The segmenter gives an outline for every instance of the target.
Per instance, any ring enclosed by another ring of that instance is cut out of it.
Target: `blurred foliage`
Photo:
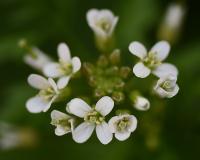
[[[49,159],[80,159],[95,160],[102,159],[107,160],[111,159],[115,160],[138,159],[168,160],[199,159],[200,131],[200,107],[199,103],[200,93],[200,21],[197,20],[199,15],[198,1],[192,1],[188,0],[186,3],[187,11],[187,16],[183,27],[183,31],[179,40],[172,48],[171,54],[168,60],[177,65],[180,71],[179,79],[180,91],[178,95],[174,98],[169,100],[165,100],[166,106],[159,102],[155,103],[152,99],[152,107],[150,111],[143,113],[136,113],[139,120],[139,126],[136,132],[125,142],[120,142],[113,140],[111,144],[104,146],[98,142],[97,138],[94,136],[86,144],[77,144],[71,139],[71,135],[60,137],[54,136],[54,129],[50,124],[50,118],[49,114],[31,114],[26,111],[25,104],[27,98],[33,95],[34,91],[27,85],[26,80],[28,74],[34,71],[23,63],[22,58],[24,53],[17,46],[18,40],[22,38],[26,38],[33,44],[37,46],[50,55],[56,58],[56,47],[58,43],[63,41],[68,43],[73,55],[78,55],[84,61],[91,61],[96,59],[99,54],[94,46],[93,37],[92,33],[87,25],[85,18],[86,11],[91,8],[109,8],[120,18],[116,33],[118,46],[122,49],[122,54],[123,60],[126,64],[131,65],[133,61],[130,57],[132,57],[128,52],[127,46],[133,40],[143,41],[149,47],[157,41],[156,34],[159,24],[162,19],[167,6],[171,2],[166,0],[83,0],[7,0],[0,0],[0,61],[1,83],[0,121],[7,122],[21,127],[26,126],[30,127],[38,132],[40,141],[35,147],[29,148],[22,148],[5,151],[0,151],[0,160],[18,159],[22,160]],[[73,85],[75,92],[86,89],[80,81],[80,86]],[[153,140],[158,141],[158,145],[152,147],[148,145]],[[146,126],[148,126],[146,130],[142,129]]]

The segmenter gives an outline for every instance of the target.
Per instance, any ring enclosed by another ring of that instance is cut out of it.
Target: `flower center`
[[[59,125],[63,127],[67,130],[70,130],[71,128],[71,124],[69,123],[69,119],[65,118],[64,119],[52,120],[51,124],[55,126]]]
[[[161,63],[157,58],[155,53],[151,52],[150,51],[146,57],[145,57],[143,61],[146,67],[147,66],[149,68],[153,69],[161,64]]]
[[[130,124],[129,119],[126,117],[124,117],[124,118],[118,121],[117,124],[117,130],[119,131],[123,131],[127,129]]]
[[[160,86],[167,91],[169,91],[173,90],[174,85],[173,84],[170,80],[167,80]]]
[[[98,112],[95,110],[91,110],[93,111],[88,112],[86,116],[84,118],[85,121],[91,123],[100,124],[104,121],[104,117]]]
[[[42,90],[39,92],[39,95],[45,99],[45,100],[49,100],[50,99],[55,95],[55,90],[54,92],[53,88],[49,87],[49,88]]]
[[[60,61],[61,68],[60,68],[62,73],[65,75],[70,75],[72,72],[72,68],[73,70],[72,65],[70,62],[66,62]]]
[[[111,26],[109,22],[107,21],[109,20],[103,19],[102,19],[95,24],[101,28],[101,29],[107,33],[110,31]]]

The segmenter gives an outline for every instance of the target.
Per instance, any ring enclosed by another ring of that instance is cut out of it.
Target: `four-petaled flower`
[[[110,10],[104,9],[102,10],[92,9],[87,12],[87,16],[86,16],[88,24],[93,31],[96,36],[102,38],[102,39],[106,39],[112,36],[113,33],[116,25],[118,21],[118,17],[114,16],[112,12]]]
[[[74,120],[72,117],[66,114],[56,110],[53,110],[51,113],[51,120],[52,118],[51,124],[55,126],[56,126],[55,133],[57,136],[61,136],[70,132],[73,130]]]
[[[59,78],[57,84],[59,89],[63,89],[68,83],[70,79],[73,74],[80,70],[81,66],[81,62],[79,58],[77,57],[75,57],[71,58],[70,50],[69,50],[68,46],[64,43],[60,43],[58,46],[58,54],[59,60],[58,64],[57,62],[50,63],[45,66],[43,70],[44,74],[48,77],[55,78]]]
[[[172,75],[177,76],[178,72],[176,67],[174,65],[167,63],[162,63],[162,61],[166,59],[169,53],[170,49],[170,45],[165,41],[161,41],[155,44],[149,52],[147,52],[146,48],[140,43],[136,41],[133,41],[129,46],[129,50],[131,53],[139,58],[140,58],[140,62],[137,63],[133,68],[133,72],[137,77],[144,78],[148,76],[151,72],[158,77],[162,77],[169,74],[174,74]]]
[[[39,75],[35,74],[31,74],[28,78],[28,82],[32,87],[40,90],[40,91],[36,96],[29,99],[26,104],[26,108],[27,108],[29,112],[34,113],[45,112],[50,108],[51,104],[55,101],[59,94],[59,91],[57,85],[53,79],[49,78],[47,79]]]
[[[156,85],[154,86],[154,90],[157,95],[163,98],[171,98],[177,94],[179,90],[179,86],[176,84],[177,78],[177,77],[172,75],[168,75],[168,76],[163,77],[158,80]]]
[[[82,143],[88,140],[91,136],[95,128],[96,128],[96,133],[98,138],[102,144],[107,144],[111,141],[113,136],[110,130],[108,125],[105,121],[105,116],[109,114],[113,108],[114,106],[114,102],[110,97],[106,96],[104,96],[97,102],[94,108],[91,108],[87,103],[82,100],[78,98],[72,99],[67,105],[67,111],[72,114],[84,119],[84,122],[82,123],[78,126],[72,131],[73,139],[78,143]]]
[[[137,126],[137,120],[135,116],[127,114],[125,114],[121,115],[112,117],[109,121],[109,127],[112,133],[114,133],[116,138],[121,141],[123,141],[129,138],[130,134],[135,131],[135,130]]]

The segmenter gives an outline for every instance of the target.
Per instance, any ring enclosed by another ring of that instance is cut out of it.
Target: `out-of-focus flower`
[[[48,80],[45,78],[39,75],[35,74],[31,74],[28,78],[28,82],[32,87],[40,90],[40,91],[36,96],[29,99],[26,104],[26,108],[27,108],[29,112],[34,113],[45,112],[50,108],[51,104],[55,101],[59,94],[59,91],[57,85],[53,79],[49,78]]]
[[[93,31],[94,31],[95,35],[104,39],[108,39],[106,38],[111,37],[114,31],[116,25],[118,21],[118,17],[114,16],[114,15],[110,10],[104,9],[100,10],[94,9],[92,9],[87,12],[87,16],[86,16],[88,24]]]
[[[104,52],[108,52],[112,51],[114,44],[114,32],[116,25],[118,21],[118,17],[116,17],[110,10],[104,9],[100,10],[94,9],[92,9],[88,11],[86,16],[89,27],[93,30],[95,36],[96,44],[99,50],[100,50]]]
[[[25,56],[24,57],[24,62],[28,65],[37,70],[42,71],[44,66],[50,62],[52,62],[51,58],[46,54],[40,50],[36,47],[31,47],[28,43],[26,39],[21,39],[18,44],[20,48],[24,49],[27,52]]]
[[[110,119],[108,125],[109,123],[109,127],[112,133],[114,133],[116,138],[121,141],[123,141],[127,139],[128,139],[132,132],[134,132],[137,126],[137,120],[135,116],[127,114],[125,114],[123,115],[115,116]]]
[[[58,82],[57,83],[59,89],[63,89],[68,83],[70,79],[73,74],[80,70],[81,66],[81,62],[79,58],[77,57],[75,57],[71,58],[70,50],[69,50],[68,46],[64,43],[60,43],[58,46],[58,53],[59,61],[58,63],[56,62],[49,63],[45,66],[43,71],[46,76],[48,77],[55,78],[59,78]]]
[[[73,128],[74,119],[70,116],[66,114],[56,110],[53,110],[51,113],[51,120],[52,118],[51,124],[55,126],[56,126],[55,133],[57,136],[61,136],[70,132],[71,132],[71,131]]]
[[[138,110],[143,111],[145,111],[149,109],[150,107],[150,103],[148,99],[144,97],[140,96],[136,96],[135,99],[133,106]]]
[[[177,28],[181,25],[182,21],[185,11],[183,7],[179,4],[171,4],[168,9],[166,13],[165,24],[169,26],[167,27],[176,28]]]
[[[30,128],[24,127],[19,127],[6,122],[0,122],[0,150],[7,150],[22,147],[28,148],[26,147],[31,147],[35,146],[38,142],[38,136],[36,132]]]
[[[156,85],[154,86],[154,90],[156,94],[163,98],[171,98],[175,96],[178,92],[179,91],[179,87],[176,83],[177,79],[177,77],[172,75],[168,75],[168,76],[163,77],[158,80]]]
[[[137,77],[144,78],[148,76],[151,72],[158,77],[162,77],[169,74],[173,74],[173,75],[177,76],[178,72],[177,68],[173,65],[168,63],[162,63],[162,61],[166,59],[168,55],[170,50],[170,46],[168,42],[165,41],[161,41],[157,43],[153,46],[149,52],[147,52],[147,51],[143,44],[139,43],[141,42],[133,41],[129,46],[129,50],[131,53],[139,58],[140,58],[140,62],[137,63],[133,68],[133,72]]]
[[[159,31],[158,34],[159,38],[168,40],[169,41],[173,43],[177,38],[180,32],[181,28],[184,18],[184,16],[186,12],[185,7],[181,4],[177,3],[173,3],[168,6],[170,7],[168,7],[164,18]]]
[[[51,58],[44,53],[40,50],[37,48],[32,48],[32,54],[29,53],[24,56],[24,62],[35,69],[36,69],[40,71],[42,71],[44,66],[51,62],[52,62]]]
[[[97,102],[94,108],[91,108],[87,103],[82,100],[78,98],[73,99],[68,103],[67,107],[67,111],[72,114],[84,119],[84,122],[82,123],[78,126],[72,131],[73,139],[78,143],[82,143],[88,140],[91,136],[95,128],[96,128],[96,133],[98,138],[102,144],[107,144],[111,141],[113,136],[110,130],[108,125],[105,121],[105,116],[109,114],[113,108],[114,106],[114,102],[110,97],[106,96],[104,96]]]

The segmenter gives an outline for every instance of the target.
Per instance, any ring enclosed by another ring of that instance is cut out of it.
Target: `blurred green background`
[[[28,98],[36,93],[26,82],[27,76],[31,73],[37,73],[28,66],[24,64],[22,59],[24,53],[17,46],[19,39],[24,38],[47,53],[56,58],[56,47],[59,42],[67,42],[74,54],[79,56],[84,61],[93,61],[98,56],[98,52],[94,46],[93,35],[86,22],[85,15],[88,9],[93,8],[106,8],[111,9],[114,13],[120,17],[116,31],[117,43],[123,52],[122,56],[127,64],[132,64],[130,58],[131,56],[127,47],[130,42],[134,40],[141,41],[149,47],[153,45],[157,40],[157,32],[167,7],[171,1],[163,0],[55,0],[0,0],[0,70],[1,76],[0,80],[1,88],[0,95],[1,99],[0,104],[0,121],[5,122],[20,128],[28,128],[34,131],[35,139],[34,145],[7,150],[0,151],[0,160],[36,160],[66,159],[109,160],[125,160],[134,159],[141,160],[145,159],[160,160],[185,160],[200,159],[199,153],[200,149],[200,44],[200,39],[199,2],[194,0],[184,1],[187,9],[187,12],[179,40],[173,46],[168,61],[176,64],[180,72],[178,82],[180,86],[180,92],[174,99],[164,100],[167,104],[164,109],[158,109],[159,105],[152,106],[151,110],[147,112],[138,114],[139,124],[138,128],[127,141],[121,142],[114,140],[108,145],[103,146],[94,135],[86,144],[77,144],[72,140],[71,135],[60,137],[54,136],[54,128],[50,124],[50,115],[45,113],[37,114],[29,114],[25,108],[25,103]],[[143,122],[148,126],[148,129],[144,129]],[[76,89],[79,92],[81,86]]]

